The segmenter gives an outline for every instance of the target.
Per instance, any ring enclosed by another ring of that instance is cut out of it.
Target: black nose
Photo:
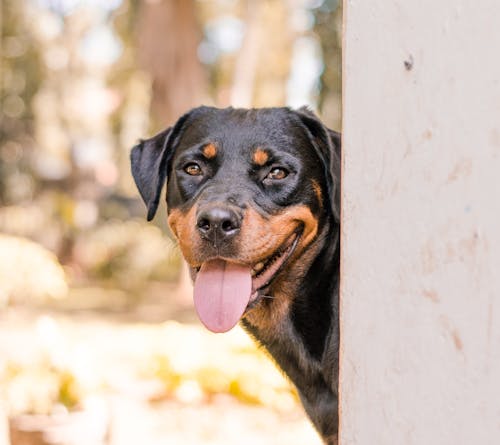
[[[211,206],[200,211],[197,218],[197,227],[202,237],[210,241],[216,246],[221,244],[233,237],[239,232],[241,224],[241,217],[237,210],[226,206]]]

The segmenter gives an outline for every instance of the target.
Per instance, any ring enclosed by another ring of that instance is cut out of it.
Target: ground
[[[0,317],[0,352],[4,393],[17,430],[36,429],[37,423],[44,424],[45,438],[33,442],[33,433],[13,432],[13,445],[52,444],[106,444],[110,445],[163,444],[263,444],[312,445],[321,443],[289,386],[268,358],[257,352],[245,333],[238,328],[228,334],[218,335],[208,333],[197,321],[188,304],[176,308],[178,321],[168,320],[169,315],[154,300],[133,309],[109,313],[82,307],[78,310],[15,308],[4,310]],[[52,412],[51,416],[22,416],[23,412]],[[79,290],[91,300],[91,291]],[[62,401],[68,406],[75,405],[69,412]]]

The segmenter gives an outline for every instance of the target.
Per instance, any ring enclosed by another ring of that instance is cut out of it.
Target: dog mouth
[[[207,328],[214,332],[226,332],[236,325],[241,318],[264,298],[273,298],[266,295],[266,290],[280,274],[294,253],[300,239],[302,229],[297,229],[269,256],[252,265],[237,263],[232,259],[215,258],[204,262],[200,268],[195,269],[194,292],[194,298],[195,308],[200,319]]]
[[[254,265],[251,270],[252,282],[252,299],[260,290],[265,290],[279,274],[294,252],[300,237],[300,231],[295,231],[272,255]]]

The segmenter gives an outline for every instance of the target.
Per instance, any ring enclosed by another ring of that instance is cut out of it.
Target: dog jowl
[[[308,109],[292,110],[287,108],[243,109],[199,107],[184,115],[170,128],[134,147],[131,154],[132,172],[139,191],[147,206],[149,220],[155,216],[163,186],[167,185],[168,223],[191,270],[194,283],[194,304],[200,320],[212,332],[226,332],[241,321],[244,328],[267,349],[296,386],[306,411],[326,443],[337,443],[338,416],[337,411],[338,347],[339,211],[340,181],[340,134],[328,129]]]

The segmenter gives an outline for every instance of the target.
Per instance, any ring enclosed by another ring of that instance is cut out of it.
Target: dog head
[[[142,141],[132,149],[131,158],[133,177],[148,209],[148,221],[153,218],[157,209],[163,185],[167,183],[168,222],[192,271],[195,283],[194,292],[195,306],[202,322],[212,331],[223,332],[232,328],[242,316],[256,323],[270,313],[276,314],[285,310],[293,292],[294,285],[307,271],[321,242],[333,226],[338,227],[340,178],[340,135],[326,128],[308,109],[292,110],[287,108],[243,109],[199,107],[182,116],[174,126],[149,139]]]

